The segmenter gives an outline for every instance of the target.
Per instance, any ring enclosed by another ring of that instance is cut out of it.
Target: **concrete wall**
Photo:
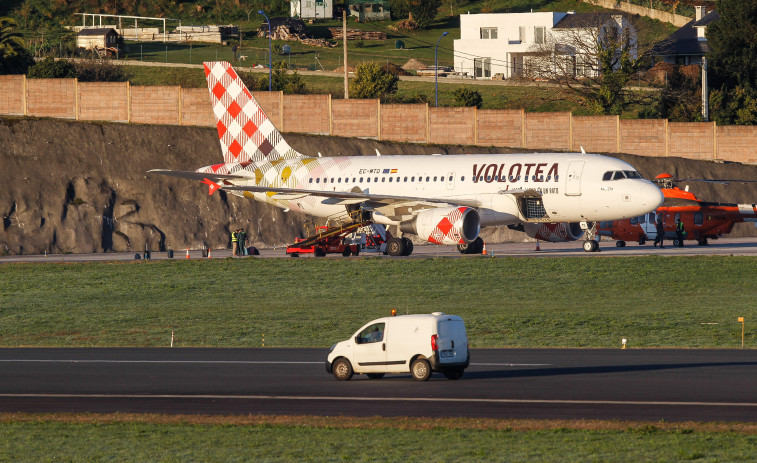
[[[665,120],[627,120],[612,116],[572,116],[569,112],[551,113],[527,113],[522,110],[478,110],[474,108],[433,108],[425,104],[380,104],[378,100],[332,100],[331,95],[284,95],[280,92],[263,92],[252,93],[276,127],[283,132],[309,133],[419,143],[495,146],[541,150],[579,151],[582,147],[588,152],[625,153],[656,157],[679,157],[693,159],[757,163],[757,126],[718,126],[714,123],[676,123]],[[207,90],[203,88],[159,87],[131,86],[127,83],[85,83],[72,79],[27,79],[23,76],[0,76],[0,114],[73,119],[176,125],[215,126]]]
[[[629,13],[647,17],[669,23],[678,27],[682,27],[693,19],[685,16],[675,14],[625,2],[621,2],[616,0],[592,0],[589,2],[609,9],[620,10]]]

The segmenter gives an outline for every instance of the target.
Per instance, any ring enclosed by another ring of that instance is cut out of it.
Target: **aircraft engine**
[[[524,231],[529,237],[548,242],[565,242],[574,241],[580,239],[584,233],[579,223],[526,223],[524,226]]]
[[[412,233],[435,244],[467,244],[472,242],[478,237],[480,230],[480,218],[478,213],[475,209],[468,207],[449,207],[424,210],[419,213],[411,220],[400,223],[400,231],[407,233]]]

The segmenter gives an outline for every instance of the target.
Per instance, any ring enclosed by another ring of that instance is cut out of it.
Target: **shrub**
[[[72,78],[77,77],[77,73],[75,65],[69,61],[65,60],[55,60],[49,57],[29,67],[27,74],[27,77],[32,78]]]
[[[375,62],[363,62],[356,65],[355,77],[350,83],[350,97],[359,98],[378,98],[387,96],[396,93],[398,86],[398,77],[394,75],[388,74],[382,70],[379,64]]]
[[[455,90],[454,90],[453,94],[456,102],[456,106],[465,107],[475,107],[481,109],[483,102],[482,97],[477,90],[472,90],[468,88],[460,88]]]

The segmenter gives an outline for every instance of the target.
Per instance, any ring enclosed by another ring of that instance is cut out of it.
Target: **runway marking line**
[[[393,402],[404,401],[421,402],[514,404],[547,404],[582,405],[675,406],[733,407],[757,407],[757,403],[741,402],[681,402],[659,401],[623,401],[601,400],[570,400],[548,399],[495,399],[412,397],[355,397],[333,396],[286,396],[264,395],[234,395],[190,394],[185,395],[173,394],[66,394],[0,393],[0,398],[31,398],[72,399],[79,398],[134,399],[194,399],[221,400],[225,399],[244,400],[287,400],[338,401]]]
[[[96,359],[0,359],[0,363],[136,363],[159,364],[168,364],[172,363],[179,364],[282,364],[312,364],[323,365],[325,361],[261,361],[207,360],[118,360]],[[501,366],[512,367],[535,366],[549,366],[553,364],[541,363],[528,364],[526,363],[471,363],[470,366]]]

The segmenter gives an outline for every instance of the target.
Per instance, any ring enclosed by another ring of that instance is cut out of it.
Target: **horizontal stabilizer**
[[[219,174],[190,171],[178,171],[163,169],[155,169],[147,171],[150,173],[157,174],[186,179],[202,181],[209,180],[216,182],[224,180],[243,179],[249,179],[249,177],[231,174]]]

